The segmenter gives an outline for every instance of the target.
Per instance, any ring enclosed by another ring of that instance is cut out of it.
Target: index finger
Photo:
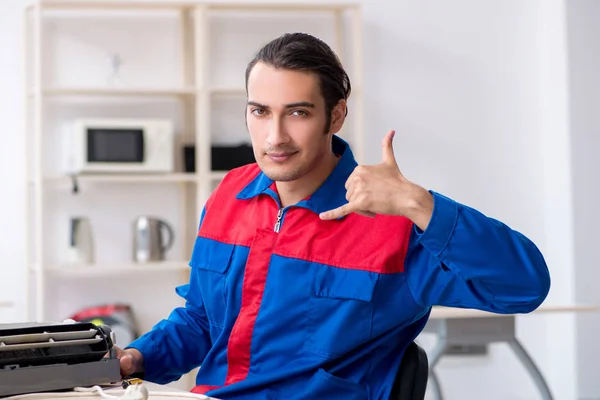
[[[352,203],[347,203],[335,209],[328,211],[324,212],[319,215],[322,220],[330,220],[340,218],[358,210],[358,207]]]

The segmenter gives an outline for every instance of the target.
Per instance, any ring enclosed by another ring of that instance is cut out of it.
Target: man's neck
[[[277,189],[282,207],[286,207],[297,203],[304,199],[313,193],[319,188],[332,172],[335,168],[339,159],[334,153],[328,153],[328,155],[318,167],[309,174],[299,179],[288,182],[276,182]]]

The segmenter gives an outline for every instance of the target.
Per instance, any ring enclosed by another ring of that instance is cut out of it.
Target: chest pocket
[[[323,357],[330,358],[342,355],[366,342],[370,339],[373,316],[373,294],[378,278],[378,274],[362,271],[318,265],[314,270],[314,274],[309,302],[308,329],[308,337],[304,345],[306,351]]]
[[[200,290],[210,325],[223,328],[227,306],[227,274],[230,267],[235,246],[230,244],[222,243],[214,240],[202,238],[198,238],[196,241],[192,258],[190,264],[191,267],[196,269],[196,283]]]

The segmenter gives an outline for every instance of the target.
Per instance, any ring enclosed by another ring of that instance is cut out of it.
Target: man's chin
[[[274,167],[267,167],[259,165],[263,173],[270,179],[274,181],[283,182],[287,182],[295,180],[299,178],[297,170],[292,170],[288,168],[278,167],[280,168]]]

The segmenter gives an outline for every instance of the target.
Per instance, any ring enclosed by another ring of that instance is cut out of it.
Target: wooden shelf
[[[165,96],[192,96],[196,94],[196,88],[105,88],[83,87],[64,87],[62,88],[56,87],[54,88],[44,88],[41,93],[46,96],[126,96],[137,97],[150,96],[154,97]],[[33,90],[31,93],[32,96],[37,93]]]
[[[177,173],[173,174],[103,174],[77,175],[76,179],[78,183],[92,183],[96,182],[119,183],[195,183],[197,180],[197,175],[192,173]],[[68,176],[60,176],[58,177],[54,177],[44,178],[44,182],[53,183],[67,183],[72,182],[72,177]]]
[[[286,3],[282,4],[266,3],[253,3],[249,4],[241,3],[220,3],[198,2],[151,2],[89,1],[65,1],[43,0],[39,2],[42,9],[60,9],[65,10],[88,9],[129,9],[138,10],[142,9],[151,10],[168,10],[187,9],[204,6],[211,10],[234,11],[248,11],[252,12],[275,11],[340,11],[359,7],[359,5],[354,3],[324,4]]]
[[[197,174],[191,173],[177,173],[173,174],[110,174],[77,175],[76,179],[78,183],[165,183],[196,183],[199,178]],[[61,184],[72,183],[72,176],[57,176],[55,177],[47,177],[43,179],[44,183],[57,184]],[[229,171],[214,171],[209,174],[209,179],[213,181],[222,180]],[[35,183],[31,179],[30,184]]]
[[[209,90],[210,93],[214,95],[226,95],[245,96],[246,94],[246,89],[243,87],[214,87]]]
[[[44,88],[41,92],[42,95],[50,97],[69,96],[117,96],[140,97],[148,96],[149,97],[172,96],[196,96],[200,89],[192,88],[110,88],[88,87],[51,87],[49,88]],[[217,95],[225,95],[246,96],[246,89],[243,87],[215,87],[208,90],[210,94]],[[40,92],[32,89],[29,94],[33,96]]]
[[[38,2],[42,8],[47,9],[72,10],[83,9],[132,9],[136,10],[145,9],[154,10],[161,9],[172,10],[190,8],[199,5],[199,3],[189,2],[145,2],[99,1],[64,1],[42,0]]]
[[[282,11],[295,12],[297,11],[328,12],[342,11],[352,9],[358,9],[360,6],[356,3],[322,4],[317,3],[311,4],[297,2],[281,3],[254,3],[250,2],[246,3],[241,2],[239,3],[209,3],[208,6],[210,10],[236,11],[249,11],[253,12],[276,11]]]
[[[212,180],[222,180],[229,171],[214,171],[210,173],[211,179]]]
[[[68,264],[51,266],[43,272],[62,277],[89,277],[108,276],[124,274],[135,274],[139,273],[144,274],[155,272],[186,272],[189,268],[188,261],[166,261],[162,262],[136,263],[98,264],[76,264],[72,265]],[[32,272],[37,272],[37,269],[32,269]]]

